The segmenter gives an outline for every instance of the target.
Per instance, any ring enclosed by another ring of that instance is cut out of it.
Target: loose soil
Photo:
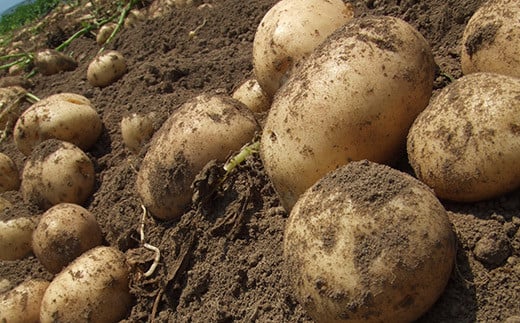
[[[197,193],[190,208],[179,221],[159,221],[147,215],[144,222],[145,241],[161,250],[161,262],[150,277],[143,276],[153,262],[154,253],[141,247],[139,231],[143,211],[135,189],[136,174],[147,148],[143,146],[139,153],[132,153],[123,145],[120,130],[121,117],[129,113],[156,112],[158,126],[182,103],[204,92],[229,93],[252,74],[252,43],[257,24],[276,0],[215,0],[202,8],[188,7],[172,10],[158,18],[148,20],[130,29],[123,29],[108,47],[121,51],[128,61],[129,70],[118,82],[104,88],[93,88],[86,80],[86,67],[99,49],[93,37],[85,36],[75,40],[67,50],[79,63],[75,70],[50,76],[35,75],[27,88],[39,98],[61,92],[73,92],[89,98],[102,117],[104,128],[102,136],[88,154],[94,163],[97,176],[94,195],[83,205],[100,221],[105,243],[123,250],[134,267],[131,289],[135,301],[124,322],[190,322],[311,322],[293,295],[282,260],[282,239],[287,216],[264,171],[260,158],[256,154],[250,157],[232,173],[218,189],[214,189],[222,175],[221,163],[211,162],[197,178]],[[461,204],[443,201],[456,234],[458,248],[455,267],[445,291],[437,302],[419,321],[432,322],[520,322],[520,190],[481,203]],[[357,16],[386,14],[402,18],[417,28],[431,44],[439,68],[435,82],[436,91],[448,84],[451,77],[461,77],[459,49],[463,28],[482,0],[459,1],[451,0],[367,0],[353,2]],[[6,279],[10,287],[32,277],[53,278],[31,255],[19,261],[0,261],[0,280]],[[9,192],[1,195],[16,204],[14,211],[1,213],[2,218],[43,212],[30,205],[23,205],[20,192]],[[51,25],[46,29],[48,42],[61,42],[74,32],[74,27],[66,28],[61,20],[61,27]],[[0,144],[0,151],[12,157],[21,171],[27,158],[19,152],[10,138]],[[411,172],[405,159],[396,168]],[[187,35],[201,25],[193,39]]]

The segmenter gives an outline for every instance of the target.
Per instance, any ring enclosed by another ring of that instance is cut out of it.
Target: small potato
[[[38,224],[33,234],[32,244],[33,252],[45,268],[52,273],[57,273],[84,252],[102,243],[102,232],[93,214],[79,205],[68,203],[60,203],[50,208],[42,215]]]
[[[112,50],[101,53],[89,64],[87,71],[87,79],[92,86],[103,87],[111,84],[123,76],[127,69],[126,61],[122,54],[117,51]]]
[[[450,276],[455,258],[455,237],[445,209],[429,188],[411,176],[386,166],[364,160],[348,164],[328,173],[302,195],[290,213],[284,236],[284,255],[286,268],[297,298],[308,313],[317,322],[413,322],[432,306],[444,290]]]
[[[116,23],[107,23],[100,28],[96,36],[96,41],[99,45],[103,45],[107,40],[115,29],[117,25]]]
[[[474,14],[469,21],[464,31],[462,40],[461,63],[462,70],[464,74],[468,74],[476,72],[491,72],[518,77],[520,77],[520,6],[516,0],[491,0],[484,3]]]
[[[278,92],[272,104],[262,133],[260,152],[266,170],[280,196],[283,205],[288,212],[302,193],[326,173],[351,161],[366,159],[381,163],[392,163],[404,152],[408,130],[416,116],[427,106],[432,93],[435,65],[430,47],[422,35],[405,21],[394,17],[374,16],[352,19],[340,28],[315,50]]]
[[[40,307],[43,296],[45,291],[49,285],[48,281],[41,279],[31,279],[24,282],[7,292],[0,294],[0,322],[11,323],[39,323]]]
[[[49,75],[56,74],[62,71],[71,71],[75,69],[78,65],[76,61],[73,58],[53,49],[47,49],[36,53],[34,59],[34,63],[39,72],[45,75]]]
[[[495,197],[520,187],[520,101],[520,78],[492,73],[474,73],[462,77],[446,87],[431,101],[429,105],[417,118],[409,132],[407,147],[409,159],[417,177],[433,189],[439,198],[464,202],[479,201]]]
[[[10,157],[0,152],[0,193],[13,190],[18,190],[20,183],[20,178],[17,166]]]
[[[0,87],[0,133],[6,131],[10,131],[15,124],[22,111],[21,103],[23,99],[27,92],[25,89],[19,86],[9,86],[5,87]]]
[[[339,0],[281,0],[272,7],[264,16],[257,29],[253,43],[253,63],[256,79],[270,99],[292,72],[293,68],[304,58],[308,56],[326,37],[354,16],[352,5]]]
[[[139,115],[135,113],[129,115],[122,118],[121,125],[121,131],[124,144],[133,152],[138,152],[143,146],[150,138],[153,134],[155,130],[154,125],[155,113],[152,112],[146,115]]]
[[[100,116],[92,106],[89,100],[83,96],[72,93],[59,93],[48,97],[37,102],[27,109],[19,118],[15,126],[13,135],[16,146],[24,155],[29,155],[35,146],[45,140],[52,138],[70,142],[84,150],[88,150],[97,140],[101,134],[102,130],[102,122]]]
[[[132,28],[138,24],[139,23],[145,20],[146,18],[145,14],[141,11],[137,9],[134,9],[130,10],[126,18],[125,17],[124,26],[126,28]]]
[[[246,105],[250,110],[256,113],[264,112],[269,110],[271,102],[269,97],[261,87],[256,79],[252,78],[247,80],[243,83],[233,92],[232,97]]]
[[[129,267],[126,262],[126,258],[122,252],[112,247],[100,246],[85,252],[60,272],[52,281],[45,292],[41,306],[40,319],[41,323],[60,322],[82,322],[97,323],[116,322],[124,318],[128,313],[132,300],[129,288]]]
[[[32,245],[32,235],[38,221],[36,217],[21,217],[12,219],[0,221],[0,260],[14,260],[21,259],[28,255],[32,250],[31,243]]]
[[[37,146],[34,150],[26,164],[22,173],[22,178],[21,191],[25,202],[34,204],[43,209],[47,209],[56,204],[66,202],[70,203],[81,204],[89,198],[93,190],[95,181],[95,175],[93,163],[82,150],[70,143],[53,139],[49,139]]]
[[[212,160],[225,161],[229,154],[239,149],[245,144],[252,139],[259,127],[250,110],[238,101],[225,96],[202,94],[180,106],[167,120],[155,134],[141,165],[136,182],[137,191],[144,205],[158,218],[167,220],[179,218],[191,201],[192,193],[191,185],[196,176],[208,162]]]

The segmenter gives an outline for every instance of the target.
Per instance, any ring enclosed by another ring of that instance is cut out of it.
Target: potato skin
[[[52,138],[70,142],[84,150],[88,150],[97,140],[101,134],[102,130],[102,124],[101,119],[97,112],[91,105],[90,101],[86,98],[80,95],[72,93],[59,93],[61,94],[52,95],[34,104],[23,113],[16,123],[13,136],[16,145],[19,150],[26,155],[29,155],[34,147],[42,141]]]
[[[263,18],[256,31],[253,43],[253,57],[254,73],[258,82],[270,99],[285,81],[292,70],[300,61],[306,57],[332,32],[354,16],[352,5],[339,0],[281,0],[272,7]]]
[[[520,79],[514,77],[492,73],[475,73],[464,76],[446,87],[431,101],[429,105],[417,118],[409,132],[407,146],[409,160],[418,178],[431,187],[440,198],[464,202],[478,201],[495,197],[512,190],[520,186],[520,170],[518,166],[520,159]]]
[[[99,87],[104,87],[109,85],[116,81],[124,75],[127,69],[126,61],[123,55],[119,51],[111,50],[102,53],[95,58],[89,65],[87,71],[87,80],[91,85]]]
[[[354,160],[366,159],[381,163],[391,163],[405,148],[407,132],[414,119],[427,105],[432,92],[434,73],[434,60],[428,44],[422,35],[407,23],[397,18],[380,16],[352,19],[330,36],[305,62],[278,92],[271,107],[262,135],[260,152],[267,172],[280,196],[283,206],[289,211],[302,193],[327,172]]]
[[[37,225],[38,221],[37,217],[18,217],[10,220],[0,221],[0,260],[14,260],[21,259],[28,255],[32,250],[32,234]]]
[[[129,270],[124,253],[112,247],[99,246],[84,253],[60,272],[49,285],[42,299],[40,318],[41,323],[60,322],[86,322],[95,323],[116,322],[124,318],[127,314],[132,300],[129,290]]]
[[[301,196],[289,216],[284,238],[284,259],[298,300],[316,322],[409,322],[415,320],[431,307],[443,291],[448,281],[455,258],[455,238],[445,210],[433,193],[428,187],[411,176],[386,166],[364,160],[347,164],[327,174]]]
[[[93,214],[84,208],[78,205],[70,203],[60,203],[47,210],[41,217],[37,227],[33,233],[32,246],[34,253],[43,266],[52,273],[57,273],[84,252],[96,246],[101,245],[103,239],[101,230]]]
[[[49,285],[48,281],[41,279],[31,279],[22,283],[11,290],[0,295],[0,322],[13,323],[39,323],[40,305],[45,291]]]
[[[20,178],[17,167],[10,157],[0,152],[0,193],[13,190],[18,190],[20,183]]]
[[[493,72],[506,75],[520,77],[520,58],[518,53],[520,52],[520,7],[516,0],[491,0],[484,3],[474,14],[470,19],[464,30],[462,41],[461,60],[461,66],[464,74],[468,74],[478,72]]]
[[[213,160],[224,161],[231,152],[238,150],[245,144],[252,139],[259,127],[250,110],[240,102],[227,96],[205,94],[201,94],[179,107],[164,123],[154,135],[149,148],[143,160],[137,177],[136,186],[143,203],[155,216],[161,219],[174,219],[182,215],[191,200],[192,192],[191,185],[196,176],[209,161]]]
[[[95,173],[93,163],[83,151],[71,143],[54,139],[50,139],[43,142],[36,147],[25,165],[22,176],[21,190],[24,202],[34,204],[45,210],[56,204],[64,202],[81,204],[86,201],[93,191],[95,182]]]

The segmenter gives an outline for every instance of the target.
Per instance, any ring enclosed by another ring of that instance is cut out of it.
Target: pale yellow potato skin
[[[483,200],[499,196],[520,186],[520,79],[514,77],[492,73],[474,73],[462,77],[446,87],[431,101],[429,105],[418,117],[409,131],[407,146],[409,160],[418,178],[434,189],[438,197],[454,201],[471,202]]]
[[[14,260],[21,259],[31,253],[32,249],[32,234],[37,225],[38,221],[38,217],[27,218],[29,217],[21,217],[8,220],[0,221],[0,260]]]
[[[137,191],[143,203],[153,215],[160,219],[175,219],[182,215],[191,201],[193,191],[190,187],[195,177],[209,161],[214,160],[224,162],[229,155],[238,150],[253,138],[255,132],[259,130],[258,124],[250,110],[240,102],[229,97],[221,95],[201,94],[176,109],[154,135],[139,170],[136,183]]]
[[[478,72],[493,72],[506,75],[520,77],[520,7],[517,0],[491,0],[484,3],[474,14],[467,23],[463,34],[461,50],[461,66],[464,74],[468,74]]]
[[[37,146],[26,163],[22,175],[21,192],[25,202],[34,204],[45,210],[56,204],[66,202],[82,205],[90,196],[94,188],[95,180],[95,170],[92,162],[86,154],[79,148],[71,143],[54,139],[49,139]]]
[[[42,300],[40,316],[41,323],[60,322],[82,322],[97,323],[116,322],[124,318],[128,313],[132,299],[129,290],[129,267],[126,262],[126,258],[122,252],[112,247],[100,246],[87,251],[66,267],[54,278],[46,290]]]
[[[250,78],[238,86],[233,92],[232,97],[246,105],[250,110],[256,113],[261,113],[269,110],[271,102],[270,98],[261,87],[256,79]]]
[[[13,323],[39,323],[40,307],[42,298],[45,291],[49,285],[48,281],[41,279],[31,279],[24,282],[10,290],[0,295],[0,322]]]
[[[262,134],[260,152],[267,172],[280,196],[283,205],[288,212],[302,193],[326,173],[350,161],[366,159],[382,163],[392,163],[405,148],[407,132],[414,119],[427,105],[432,92],[435,65],[430,47],[422,35],[411,26],[398,18],[380,16],[352,19],[327,39],[305,62],[278,92],[271,106]]]
[[[418,318],[432,306],[444,290],[450,276],[455,258],[455,237],[445,210],[439,201],[428,187],[411,176],[386,166],[364,160],[347,164],[329,173],[303,194],[290,213],[284,236],[284,255],[286,268],[297,299],[307,312],[317,323],[346,322],[411,322]]]
[[[126,73],[127,69],[126,59],[124,57],[120,52],[113,50],[103,52],[94,58],[94,59],[89,65],[87,71],[87,80],[91,85],[99,87],[104,87],[113,83],[122,77]]]
[[[299,61],[306,57],[332,32],[354,16],[352,5],[339,0],[281,0],[272,7],[265,15],[257,28],[253,44],[253,63],[255,77],[270,99],[285,81]]]
[[[155,130],[154,126],[155,112],[150,113],[145,115],[140,115],[135,113],[127,116],[123,117],[120,124],[122,137],[125,146],[135,153],[139,152],[140,150],[150,138],[153,134]]]
[[[32,248],[35,255],[45,268],[52,273],[57,273],[76,258],[84,252],[96,246],[101,245],[103,237],[101,230],[97,221],[93,214],[84,208],[76,204],[70,203],[61,203],[52,207],[43,213],[37,226],[33,233]]]
[[[10,157],[0,152],[0,193],[13,190],[18,190],[20,183],[20,177],[17,166]]]
[[[52,138],[70,142],[84,150],[88,150],[98,139],[102,131],[102,123],[101,118],[88,99],[80,95],[72,93],[61,93],[52,95],[37,102],[27,109],[20,117],[16,123],[13,136],[16,145],[19,150],[26,155],[29,155],[34,147],[42,141]]]

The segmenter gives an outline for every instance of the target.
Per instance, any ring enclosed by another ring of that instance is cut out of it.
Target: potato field
[[[351,0],[86,0],[72,6],[61,4],[39,21],[15,33],[12,39],[0,52],[0,322],[520,322],[520,3],[516,0]]]

